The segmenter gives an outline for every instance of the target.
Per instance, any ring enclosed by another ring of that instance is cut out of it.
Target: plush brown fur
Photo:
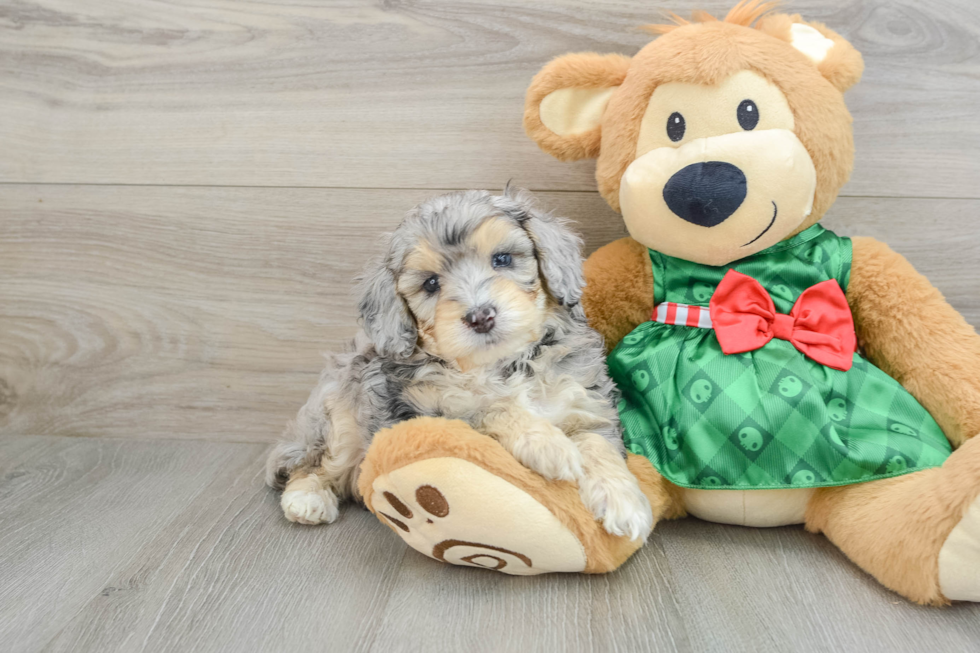
[[[785,95],[796,120],[795,132],[810,154],[816,169],[818,183],[812,214],[796,231],[800,231],[820,220],[851,173],[853,158],[851,119],[840,92],[857,80],[863,68],[862,56],[848,42],[824,25],[807,23],[839,45],[818,67],[789,44],[789,27],[798,17],[778,15],[762,17],[756,30],[745,29],[743,21],[756,14],[755,3],[740,3],[741,11],[733,15],[734,22],[713,20],[677,26],[664,36],[650,43],[629,61],[618,55],[617,66],[593,64],[598,54],[571,54],[555,59],[533,78],[525,104],[525,125],[529,134],[544,150],[563,160],[596,156],[591,139],[587,148],[581,146],[583,135],[559,136],[544,128],[537,116],[541,100],[555,89],[577,87],[619,86],[603,114],[601,129],[589,135],[601,135],[596,174],[599,191],[612,208],[619,211],[619,190],[622,174],[635,158],[641,120],[652,92],[660,83],[677,82],[712,85],[740,70],[754,70],[779,87]],[[629,75],[621,68],[628,63]]]
[[[956,450],[942,467],[863,484],[818,490],[807,508],[806,527],[824,533],[852,559],[887,586],[918,603],[939,605],[949,602],[938,587],[938,556],[942,545],[980,491],[980,444],[970,438],[980,431],[980,336],[904,258],[872,239],[855,238],[848,295],[861,345],[871,360],[901,383],[932,413]],[[675,24],[647,28],[662,35],[631,59],[627,76],[607,75],[605,86],[618,86],[601,117],[601,140],[596,173],[600,194],[618,211],[620,178],[635,158],[642,117],[655,87],[672,81],[711,86],[740,70],[755,71],[783,91],[794,117],[794,132],[813,160],[818,179],[812,213],[789,237],[816,223],[826,212],[850,174],[853,158],[852,123],[841,94],[862,76],[863,58],[846,40],[819,23],[806,23],[835,44],[818,65],[791,46],[791,25],[803,22],[799,16],[768,14],[769,4],[742,1],[723,21],[699,12],[692,22],[675,18]],[[652,311],[653,280],[644,245],[625,238],[598,250],[586,263],[587,286],[583,302],[587,315],[611,348]],[[532,82],[525,116],[534,116],[536,102],[556,88],[580,85],[572,73],[586,76],[583,59],[574,67],[564,65],[579,56],[572,54],[551,63]],[[660,475],[641,479],[647,493],[654,482],[681,513],[683,500]],[[560,148],[560,138],[553,135],[546,150]],[[560,83],[552,73],[559,69],[566,71]],[[540,143],[540,132],[528,132]]]
[[[938,581],[938,554],[947,537],[980,491],[980,439],[974,439],[963,445],[958,455],[951,456],[942,467],[862,484],[819,490],[810,501],[806,516],[806,528],[813,532],[822,532],[856,563],[886,586],[920,604],[941,605],[950,603],[940,592]]]
[[[900,381],[934,415],[956,450],[942,467],[862,484],[816,490],[806,511],[806,528],[823,533],[857,563],[885,585],[916,602],[934,605],[949,603],[939,588],[939,551],[980,491],[980,438],[970,438],[980,430],[980,338],[931,285],[900,256],[876,240],[856,238],[848,294],[859,338],[870,360]],[[526,97],[525,124],[529,135],[547,152],[562,160],[598,156],[597,179],[602,196],[618,211],[620,178],[635,157],[641,119],[656,85],[672,81],[712,85],[740,70],[754,70],[781,89],[794,115],[794,132],[811,157],[818,177],[813,210],[795,234],[821,219],[850,174],[853,158],[852,123],[841,93],[859,80],[863,67],[861,55],[839,35],[820,24],[807,23],[835,44],[818,65],[790,45],[791,27],[800,17],[767,13],[772,4],[742,0],[722,21],[700,11],[691,22],[677,18],[675,25],[650,27],[661,36],[631,59],[620,55],[570,54],[550,62],[534,79]],[[590,572],[610,571],[627,559],[639,545],[604,532],[582,504],[572,483],[550,483],[521,466],[496,443],[459,422],[422,418],[377,434],[363,468],[359,486],[371,509],[371,485],[378,476],[420,459],[449,456],[470,460],[527,492],[555,515],[584,544]],[[605,338],[609,348],[652,314],[653,277],[645,246],[627,237],[597,250],[585,264],[586,288],[581,302],[591,323]],[[594,130],[562,136],[551,132],[540,120],[540,101],[558,89],[617,87]],[[655,521],[685,515],[681,490],[664,479],[646,459],[631,455],[628,464],[652,505]]]
[[[821,75],[842,93],[858,82],[862,76],[864,65],[862,56],[853,46],[837,33],[818,22],[805,22],[809,26],[814,28],[825,37],[834,41],[834,46],[823,61],[818,64],[817,68]],[[800,15],[771,14],[762,18],[756,28],[767,34],[788,42],[791,40],[790,29],[793,23],[805,23]]]
[[[602,142],[596,174],[600,192],[613,209],[619,210],[619,187],[622,174],[635,158],[640,125],[649,97],[658,84],[673,82],[712,85],[740,70],[752,70],[761,74],[783,91],[796,120],[795,133],[811,155],[817,174],[817,187],[812,214],[798,229],[804,229],[819,220],[832,203],[851,172],[853,157],[851,119],[839,91],[821,75],[808,59],[785,42],[759,31],[718,21],[696,24],[676,30],[647,46],[633,58],[629,76],[609,102],[602,124]]]
[[[584,274],[587,281],[582,298],[582,304],[591,326],[603,335],[607,349],[611,351],[621,339],[641,323],[650,319],[653,308],[653,283],[652,270],[646,248],[632,238],[623,238],[600,248],[588,258],[584,267]]]
[[[629,67],[630,58],[616,54],[578,53],[557,58],[548,64],[536,75],[526,98],[524,124],[526,132],[544,150],[559,160],[566,161],[595,157],[599,151],[601,133],[598,128],[587,132],[560,136],[551,132],[540,120],[539,107],[541,102],[549,93],[564,88],[600,88],[619,85],[623,80]]]
[[[901,256],[882,243],[869,238],[854,238],[851,278],[847,293],[860,343],[870,360],[901,383],[930,411],[955,448],[980,431],[980,338],[960,314],[947,303],[939,291]]]
[[[758,19],[756,29],[787,42],[791,41],[790,30],[793,23],[804,23],[814,28],[824,36],[834,41],[835,46],[824,60],[817,66],[820,73],[840,91],[845,91],[859,81],[863,71],[863,61],[861,55],[844,39],[821,23],[804,21],[800,15],[770,14],[781,3],[742,0],[722,19],[726,23],[748,27]],[[641,29],[657,35],[666,34],[682,26],[697,23],[715,22],[719,20],[706,12],[695,11],[690,21],[674,14],[670,14],[674,24],[654,24],[642,26]]]
[[[756,0],[742,0],[730,10],[723,20],[730,24],[739,25],[748,27],[763,15],[773,10],[779,5],[779,1],[767,2],[760,2]],[[682,26],[695,23],[713,22],[719,20],[704,10],[695,10],[692,15],[692,19],[688,20],[672,12],[668,14],[674,24],[650,24],[642,26],[641,29],[657,35],[666,34]]]
[[[361,469],[359,489],[367,507],[377,514],[372,504],[373,483],[379,476],[418,461],[434,458],[451,457],[472,462],[530,494],[559,519],[581,541],[587,556],[586,573],[604,573],[615,569],[641,547],[644,542],[613,536],[606,532],[583,505],[576,487],[573,483],[557,481],[549,482],[520,464],[496,441],[475,431],[462,421],[433,418],[416,418],[381,431],[376,435]],[[683,516],[683,512],[675,498],[675,491],[660,481],[660,477],[648,460],[631,454],[628,461],[631,472],[639,479],[652,508],[655,519]]]

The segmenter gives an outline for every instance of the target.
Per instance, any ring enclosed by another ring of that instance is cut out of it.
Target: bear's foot
[[[452,564],[490,569],[516,575],[562,572],[603,573],[617,568],[643,544],[643,540],[609,534],[581,500],[576,484],[565,481],[548,481],[520,464],[498,442],[471,429],[463,422],[432,418],[416,418],[377,433],[362,466],[358,486],[366,506],[413,548],[431,558]],[[646,496],[655,505],[654,516],[664,513],[667,493],[655,486],[660,480],[646,460],[636,457],[630,460],[631,471],[639,477]],[[646,523],[625,530],[650,530]],[[642,485],[643,478],[651,487]]]
[[[920,604],[945,605],[954,600],[980,601],[980,440],[980,435],[964,443],[939,467],[855,485],[822,489],[815,492],[807,508],[806,523],[808,530],[822,532],[855,562],[887,587]]]
[[[440,457],[415,462],[376,478],[372,485],[371,507],[382,519],[394,527],[403,540],[419,552],[441,561],[459,565],[481,567],[518,575],[526,575],[553,572],[579,572],[584,570],[587,562],[583,545],[551,512],[526,492],[475,464],[458,458]]]
[[[939,585],[944,596],[951,600],[980,602],[980,496],[977,496],[967,509],[959,523],[955,526],[946,539],[939,553]]]

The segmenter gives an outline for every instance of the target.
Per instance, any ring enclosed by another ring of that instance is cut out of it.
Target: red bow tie
[[[709,307],[711,320],[722,350],[727,355],[756,350],[767,344],[774,337],[791,342],[797,350],[818,363],[842,371],[847,371],[852,366],[852,356],[856,349],[856,338],[852,315],[844,293],[836,280],[828,280],[810,287],[801,294],[789,315],[776,312],[772,299],[763,287],[753,278],[730,269],[711,297]]]

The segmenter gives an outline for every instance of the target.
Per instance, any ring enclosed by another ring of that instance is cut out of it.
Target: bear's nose
[[[716,161],[708,161],[689,165],[676,172],[668,181],[663,190],[663,196],[667,206],[679,217],[698,226],[713,227],[723,222],[735,212],[743,202],[746,195],[746,177],[738,167],[729,163]]]

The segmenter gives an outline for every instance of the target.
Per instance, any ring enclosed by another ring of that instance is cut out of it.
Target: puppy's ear
[[[395,276],[384,262],[379,262],[372,270],[361,279],[361,297],[359,305],[360,316],[364,330],[381,356],[408,357],[413,352],[417,341],[417,329],[413,319],[404,301],[397,291]]]
[[[567,220],[542,212],[536,208],[533,196],[529,191],[514,188],[508,184],[503,197],[505,211],[515,219],[527,231],[535,245],[540,271],[550,295],[576,317],[585,317],[580,302],[584,285],[582,247],[582,241],[570,228]]]

